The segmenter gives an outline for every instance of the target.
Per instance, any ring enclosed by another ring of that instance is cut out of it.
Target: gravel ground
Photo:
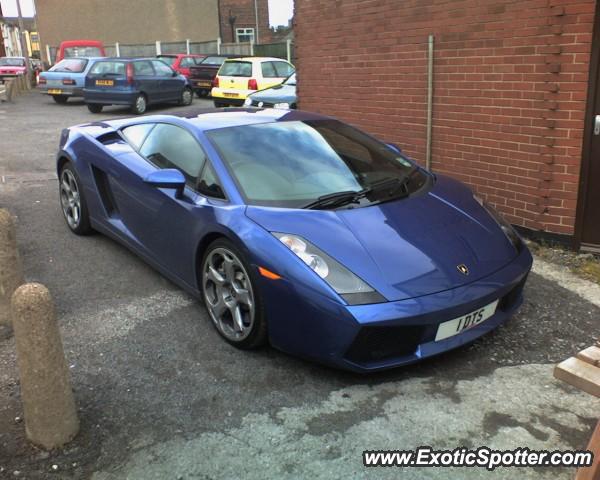
[[[600,410],[599,401],[551,378],[553,365],[592,343],[600,328],[600,288],[540,258],[526,287],[526,301],[517,315],[506,325],[476,343],[418,365],[369,376],[359,376],[308,363],[268,348],[253,352],[239,352],[219,339],[200,305],[121,246],[99,235],[81,239],[69,233],[59,210],[53,157],[62,127],[103,117],[91,115],[80,102],[59,107],[46,97],[30,93],[13,104],[0,104],[0,137],[2,141],[0,204],[17,216],[18,237],[28,280],[46,284],[54,296],[81,420],[81,434],[62,451],[46,453],[31,446],[25,441],[20,401],[13,339],[0,340],[0,478],[120,479],[349,478],[423,478],[572,479],[573,469],[499,469],[491,473],[478,469],[445,470],[439,469],[364,469],[361,454],[364,449],[410,449],[426,443],[436,448],[489,445],[494,448],[584,449]],[[126,115],[124,110],[108,109],[103,116]]]

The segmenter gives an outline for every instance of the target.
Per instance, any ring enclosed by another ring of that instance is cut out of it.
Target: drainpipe
[[[257,0],[254,0],[255,13],[256,31],[255,39],[255,43],[258,44],[260,43],[259,38],[259,24],[258,9]]]
[[[431,168],[432,142],[432,121],[433,99],[433,67],[434,45],[434,35],[430,33],[428,41],[428,81],[427,104],[427,124],[426,155],[426,167],[429,171]]]

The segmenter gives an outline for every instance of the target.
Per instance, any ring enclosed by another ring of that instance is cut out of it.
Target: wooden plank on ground
[[[594,431],[587,447],[587,450],[592,451],[594,455],[593,465],[591,467],[581,468],[578,469],[575,480],[600,480],[600,421],[599,421]]]
[[[591,346],[579,352],[576,357],[585,362],[595,366],[600,366],[600,347],[595,346]]]
[[[570,384],[586,392],[595,396],[600,397],[600,368],[589,364],[575,357],[571,357],[557,365],[554,370],[554,376],[558,379]]]

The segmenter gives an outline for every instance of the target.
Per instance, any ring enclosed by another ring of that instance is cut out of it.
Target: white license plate
[[[479,324],[494,315],[499,301],[497,300],[485,306],[466,315],[444,322],[439,325],[435,339],[436,342],[458,334]]]

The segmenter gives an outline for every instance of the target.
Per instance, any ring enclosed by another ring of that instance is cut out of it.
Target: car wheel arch
[[[198,291],[202,291],[202,281],[201,277],[202,273],[202,268],[201,263],[205,252],[210,244],[219,239],[225,239],[231,242],[245,255],[248,263],[252,264],[248,249],[240,239],[232,231],[216,230],[215,231],[207,232],[200,240],[196,248],[194,265],[195,267],[195,277]]]

